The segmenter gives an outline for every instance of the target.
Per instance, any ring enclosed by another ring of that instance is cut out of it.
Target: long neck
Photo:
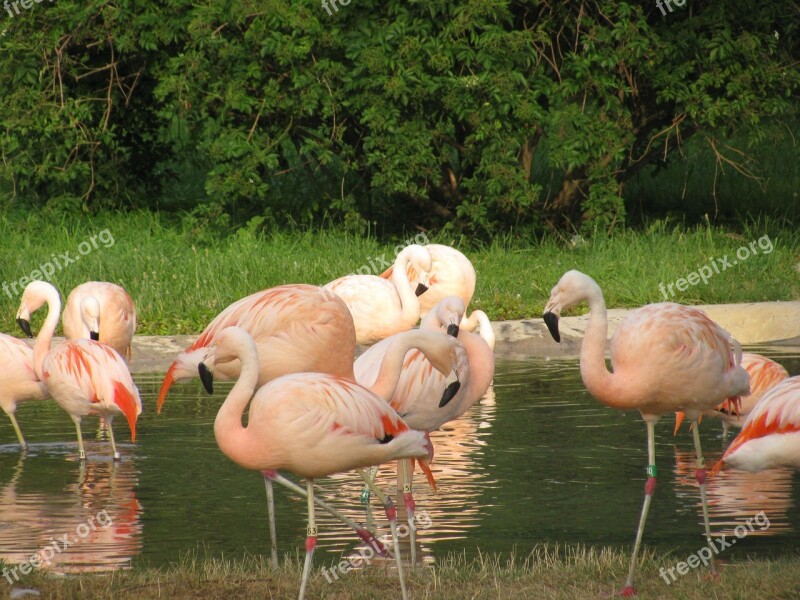
[[[419,319],[420,307],[419,299],[411,288],[407,273],[408,265],[408,258],[401,256],[396,260],[392,274],[391,280],[397,290],[401,305],[401,310],[403,321],[407,320],[413,324]]]
[[[57,292],[53,288],[52,292],[48,292],[46,297],[47,309],[47,315],[39,334],[36,339],[34,346],[34,372],[37,378],[41,381],[43,380],[43,362],[45,357],[50,350],[52,339],[59,320],[61,305],[60,299]]]
[[[242,418],[244,411],[253,395],[258,379],[259,366],[255,347],[252,343],[241,348],[239,356],[242,366],[239,377],[217,414],[214,425],[214,431],[217,442],[222,452],[237,464],[244,465],[252,455],[250,451],[250,442],[247,429],[242,424]]]
[[[375,383],[369,388],[388,402],[393,396],[399,380],[405,355],[411,348],[418,348],[425,352],[430,348],[421,330],[414,330],[396,336],[388,348],[383,359]]]
[[[495,358],[493,350],[481,336],[466,331],[459,334],[458,339],[463,345],[467,353],[469,364],[469,378],[464,391],[460,393],[465,402],[459,409],[461,414],[483,397],[490,385],[494,376],[495,364]]]
[[[619,391],[615,377],[606,367],[605,356],[608,326],[606,305],[599,287],[587,298],[590,310],[589,321],[581,347],[580,356],[580,370],[582,379],[590,394],[605,404],[613,407],[620,405]]]
[[[468,318],[464,318],[461,325],[466,324],[466,331],[474,331],[478,329],[480,337],[486,342],[490,349],[494,350],[496,339],[491,323],[487,315],[482,310],[474,310]]]

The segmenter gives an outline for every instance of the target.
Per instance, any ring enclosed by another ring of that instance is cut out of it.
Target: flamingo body
[[[24,401],[44,399],[50,397],[45,385],[36,378],[33,367],[33,351],[25,342],[5,334],[0,334],[0,406],[12,422],[20,444],[23,449],[28,448],[26,444],[15,418],[15,411],[18,404]]]
[[[409,245],[398,254],[389,279],[373,275],[348,275],[337,279],[325,285],[324,289],[332,291],[342,298],[352,315],[355,327],[357,344],[371,344],[399,332],[406,331],[414,327],[420,318],[420,300],[412,289],[406,270],[412,266],[424,277],[431,268],[431,256],[422,246]]]
[[[721,462],[731,467],[748,471],[759,471],[770,468],[785,467],[800,469],[800,375],[782,381],[765,393],[758,404],[753,408],[744,423],[741,431],[724,453]]]
[[[439,244],[428,244],[423,247],[430,253],[432,263],[428,276],[428,291],[420,297],[420,316],[424,317],[440,302],[446,297],[455,296],[461,298],[465,306],[468,306],[474,293],[476,282],[476,272],[470,260],[458,250],[450,246]],[[409,263],[407,270],[407,277],[412,282],[419,281],[421,274]],[[394,266],[383,273],[381,277],[389,278],[393,274]]]
[[[315,286],[297,284],[278,286],[250,295],[228,306],[208,325],[197,340],[181,354],[168,370],[159,392],[158,407],[160,411],[168,391],[174,382],[197,377],[198,367],[221,332],[228,326],[240,326],[252,337],[257,346],[259,365],[258,385],[285,374],[297,372],[323,372],[344,377],[352,377],[352,363],[355,352],[355,332],[352,318],[346,305],[336,294]],[[215,375],[221,379],[231,379],[239,376],[241,365],[237,359],[216,366]]]
[[[722,405],[718,407],[719,415],[723,421],[734,427],[741,428],[746,418],[767,392],[779,383],[789,377],[787,370],[780,364],[762,355],[751,353],[743,353],[741,365],[749,374],[751,394],[742,397],[739,409],[733,414],[729,414]]]
[[[92,338],[112,347],[129,363],[131,356],[131,342],[137,327],[137,316],[133,300],[123,287],[111,283],[92,281],[80,285],[73,289],[66,300],[62,321],[65,337],[71,340]]]

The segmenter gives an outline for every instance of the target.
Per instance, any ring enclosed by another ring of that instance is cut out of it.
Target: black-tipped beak
[[[551,312],[547,312],[543,315],[543,319],[548,328],[551,335],[556,342],[560,343],[561,339],[558,327],[558,316]]]
[[[205,364],[201,362],[198,367],[199,376],[204,387],[208,394],[213,394],[213,374],[209,368]]]
[[[418,285],[415,291],[415,295],[418,297],[422,295],[424,293],[429,289],[428,286],[425,285],[421,283],[418,283]]]
[[[441,408],[445,406],[455,397],[459,390],[461,386],[460,381],[454,381],[448,385],[444,392],[440,401],[439,406]]]
[[[459,325],[457,324],[450,324],[447,328],[447,334],[455,338],[457,338],[459,333]]]
[[[17,318],[17,322],[19,326],[23,332],[29,339],[34,337],[31,330],[29,321],[21,318]]]
[[[90,339],[95,341],[99,341],[99,332],[91,331],[90,332]]]

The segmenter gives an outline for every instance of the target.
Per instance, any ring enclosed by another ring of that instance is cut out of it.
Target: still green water
[[[52,568],[59,572],[104,571],[140,564],[162,566],[190,553],[227,557],[270,553],[264,487],[260,474],[239,469],[219,452],[212,433],[215,414],[229,388],[221,384],[214,397],[207,397],[197,382],[174,386],[160,415],[155,414],[155,400],[162,374],[136,376],[145,407],[139,421],[135,446],[122,418],[114,426],[123,457],[119,464],[112,464],[108,442],[97,439],[97,419],[84,419],[88,461],[80,465],[72,420],[52,402],[24,403],[16,413],[32,449],[22,458],[5,416],[0,422],[0,559],[17,564],[67,534],[70,546],[54,554]],[[432,561],[452,551],[472,555],[482,552],[526,554],[537,543],[631,546],[641,505],[646,461],[646,429],[637,413],[624,413],[603,407],[589,396],[581,384],[576,359],[533,359],[522,361],[499,360],[493,390],[463,418],[433,435],[438,494],[429,490],[421,473],[415,475],[417,510],[422,516],[419,536],[425,560]],[[726,470],[708,484],[714,533],[732,535],[734,526],[764,510],[770,526],[762,531],[760,525],[725,553],[727,559],[748,554],[762,556],[793,552],[800,544],[800,484],[792,471],[780,470],[751,474]],[[674,419],[664,417],[657,427],[658,484],[644,538],[644,545],[684,557],[704,544],[691,436],[686,426],[676,438],[672,434]],[[294,553],[302,547],[305,534],[305,501],[277,487],[279,550]],[[339,524],[318,511],[319,541],[317,565],[330,564],[355,551],[357,539]],[[318,481],[317,492],[356,520],[365,520],[358,498],[362,487],[356,475],[346,474]],[[725,446],[719,422],[707,418],[700,427],[708,464],[719,458]],[[781,362],[792,374],[800,373],[800,348],[755,348]],[[393,489],[393,467],[387,465],[378,477],[383,489]],[[375,514],[383,534],[382,513],[375,504]]]

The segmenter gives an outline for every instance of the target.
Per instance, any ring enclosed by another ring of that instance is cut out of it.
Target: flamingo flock
[[[487,314],[468,310],[476,285],[476,270],[461,252],[447,245],[409,245],[401,251],[390,269],[380,275],[345,275],[321,287],[302,283],[283,285],[254,293],[231,304],[209,323],[196,341],[177,356],[164,377],[156,404],[159,413],[173,384],[198,377],[210,395],[215,379],[236,380],[217,412],[214,435],[221,452],[240,467],[261,472],[266,489],[273,563],[278,564],[273,483],[279,483],[307,500],[307,535],[299,598],[305,597],[318,535],[315,511],[322,509],[347,523],[378,554],[395,557],[403,599],[408,597],[397,532],[397,511],[393,500],[376,485],[373,468],[397,461],[398,493],[402,490],[410,535],[410,565],[416,564],[413,474],[417,464],[436,490],[430,433],[459,418],[489,391],[495,372],[495,336]],[[611,408],[639,411],[646,425],[648,461],[643,503],[622,596],[632,596],[644,530],[657,481],[655,426],[663,414],[674,413],[691,421],[705,538],[712,548],[706,487],[707,473],[699,435],[700,417],[711,414],[742,430],[710,473],[726,468],[758,470],[780,467],[800,468],[800,377],[792,377],[775,361],[743,352],[734,338],[697,308],[671,303],[650,304],[631,312],[618,326],[610,341],[611,371],[605,363],[608,322],[602,290],[592,277],[575,270],[566,272],[553,288],[542,318],[557,343],[561,313],[585,302],[591,311],[580,351],[580,375],[590,395]],[[23,451],[28,448],[15,414],[18,403],[52,398],[75,422],[79,460],[87,460],[80,426],[84,416],[99,416],[109,436],[113,461],[122,459],[112,429],[114,416],[124,416],[134,443],[142,402],[129,370],[137,319],[134,301],[124,288],[108,282],[86,282],[70,292],[62,316],[59,292],[50,282],[33,281],[23,290],[16,320],[24,333],[32,338],[31,315],[44,306],[48,311],[33,347],[11,336],[0,333],[0,405],[7,414]],[[392,550],[384,547],[370,528],[352,520],[314,493],[315,479],[355,470],[382,504],[392,532]],[[67,341],[51,346],[60,319]],[[278,472],[292,473],[306,481],[303,487]],[[357,345],[370,346],[356,359]]]

